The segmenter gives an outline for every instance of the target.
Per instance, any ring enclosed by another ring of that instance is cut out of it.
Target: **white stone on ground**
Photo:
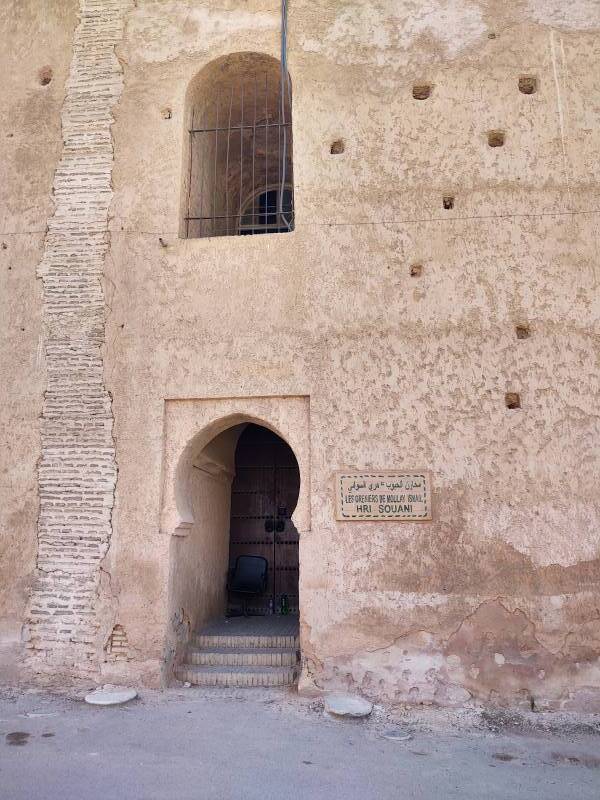
[[[98,688],[89,694],[85,696],[85,702],[94,705],[99,705],[104,706],[122,704],[131,700],[137,697],[137,691],[130,688],[111,685],[105,685]]]
[[[399,742],[410,741],[413,737],[412,733],[404,729],[390,729],[385,731],[381,735],[382,737],[391,741]]]
[[[373,704],[358,695],[335,693],[327,696],[324,703],[325,711],[336,716],[363,717],[368,716],[373,711]]]

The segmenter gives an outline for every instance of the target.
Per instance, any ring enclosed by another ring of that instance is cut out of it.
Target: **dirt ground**
[[[600,796],[600,715],[529,713],[494,710],[385,709],[377,706],[368,720],[339,720],[324,714],[322,701],[305,699],[288,690],[208,690],[181,687],[163,692],[143,691],[138,699],[119,707],[92,707],[83,702],[84,691],[61,694],[0,690],[0,800],[292,800],[333,800],[476,799],[597,800]]]

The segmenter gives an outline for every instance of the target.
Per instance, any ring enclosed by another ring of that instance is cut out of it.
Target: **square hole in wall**
[[[505,140],[505,132],[500,130],[492,130],[487,132],[488,145],[493,148],[500,147],[504,146]]]
[[[511,410],[520,409],[521,407],[521,401],[520,394],[515,392],[507,392],[505,395],[505,403],[507,408]]]
[[[518,83],[518,87],[520,92],[524,94],[529,95],[533,94],[537,92],[538,84],[537,77],[530,75],[524,75],[519,78]]]
[[[420,83],[413,85],[412,94],[413,98],[419,100],[426,100],[431,96],[432,88],[431,84],[427,83]]]
[[[52,81],[53,75],[53,70],[51,66],[47,65],[38,70],[38,79],[41,86],[47,86]]]

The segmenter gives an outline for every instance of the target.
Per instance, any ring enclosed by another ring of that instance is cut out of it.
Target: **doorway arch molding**
[[[260,425],[274,432],[290,446],[296,457],[300,472],[300,489],[297,506],[291,519],[300,533],[310,531],[310,455],[309,400],[307,396],[267,396],[244,398],[170,399],[165,402],[163,441],[163,471],[161,517],[161,532],[167,535],[186,536],[194,522],[191,498],[191,474],[193,465],[202,455],[203,450],[215,437],[231,428],[247,423]],[[206,465],[217,480],[230,481],[233,477],[221,463]]]

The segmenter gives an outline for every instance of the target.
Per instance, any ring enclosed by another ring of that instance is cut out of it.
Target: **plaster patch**
[[[345,684],[353,690],[358,689],[368,697],[377,686],[377,693],[396,701],[433,703],[445,705],[460,705],[469,699],[470,693],[462,687],[465,677],[460,658],[455,655],[446,658],[434,636],[424,631],[419,631],[403,637],[401,641],[386,648],[358,653],[350,658],[341,657],[326,659],[324,665],[325,673],[333,686]]]
[[[319,40],[312,37],[301,41],[304,51],[321,53],[339,63],[375,63],[379,66],[397,66],[396,55],[398,51],[406,51],[422,37],[431,37],[440,45],[445,57],[454,58],[463,50],[475,43],[487,29],[478,7],[464,0],[430,0],[424,3],[387,0],[387,2],[348,4],[338,15]]]
[[[426,593],[391,591],[379,591],[376,595],[372,593],[354,591],[351,596],[335,597],[335,602],[328,608],[329,618],[336,625],[362,608],[374,611],[380,610],[385,611],[390,608],[401,609],[430,608],[438,608],[448,604],[448,596],[440,593]]]
[[[482,531],[485,536],[491,539],[502,539],[514,547],[520,553],[529,557],[538,568],[556,564],[566,567],[597,558],[600,550],[600,536],[597,529],[594,510],[582,503],[573,503],[572,507],[556,506],[537,506],[531,505],[526,508],[513,508],[506,505],[500,507],[496,506],[484,513]],[[573,531],[577,531],[578,535],[573,537]]]
[[[589,30],[600,27],[600,3],[596,0],[571,0],[567,3],[562,0],[529,0],[529,12],[533,19],[540,24],[566,29]]]
[[[156,2],[139,3],[128,19],[125,43],[129,61],[159,62],[172,61],[182,54],[205,52],[223,41],[227,42],[239,32],[276,31],[279,27],[279,14],[274,12],[251,12],[234,5],[231,9],[212,9],[206,6],[191,7],[187,2],[164,2],[160,0]]]

